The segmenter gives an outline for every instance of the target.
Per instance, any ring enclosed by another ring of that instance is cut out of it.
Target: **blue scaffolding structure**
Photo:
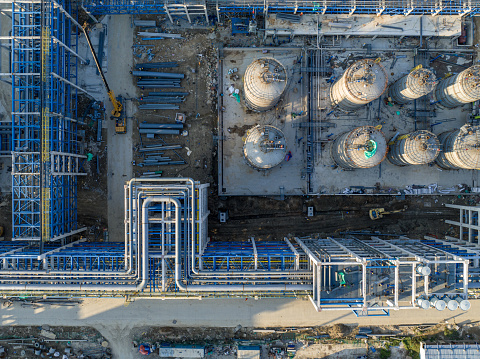
[[[12,62],[12,193],[13,240],[31,240],[44,242],[64,239],[83,230],[77,227],[77,175],[84,175],[80,164],[85,156],[79,154],[80,149],[77,137],[77,99],[79,91],[83,91],[77,84],[77,67],[79,62],[77,53],[79,25],[72,15],[72,2],[64,0],[48,0],[36,2],[18,0],[12,3],[12,35],[11,40]]]
[[[210,0],[205,3],[219,18],[221,14],[236,13],[252,14],[283,13],[298,14],[302,13],[319,14],[351,14],[400,15],[474,15],[480,12],[480,5],[477,1],[467,0],[448,1],[436,0],[430,0],[419,2],[412,0],[332,0],[302,1],[288,0],[264,1],[256,0],[249,2],[237,0],[228,1],[224,0]],[[105,0],[101,2],[93,0],[83,0],[83,7],[93,15],[118,14],[168,14],[170,5],[194,6],[204,2],[187,1],[143,0]]]

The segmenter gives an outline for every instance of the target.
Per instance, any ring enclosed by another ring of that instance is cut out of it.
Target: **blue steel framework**
[[[407,15],[474,15],[480,12],[480,3],[476,0],[459,0],[455,1],[435,0],[418,1],[414,0],[328,0],[306,1],[285,0],[283,1],[255,0],[248,2],[237,0],[209,0],[206,5],[215,12],[217,17],[225,13],[243,13],[247,14],[264,13],[294,13],[343,14]],[[136,0],[106,0],[102,1],[90,0],[83,0],[83,6],[91,13],[95,15],[114,14],[147,14],[151,13],[166,14],[169,4],[180,4],[188,6],[201,3],[192,1]]]
[[[66,0],[24,1],[20,0],[12,2],[12,151],[12,193],[13,239],[18,240],[41,240],[41,242],[66,238],[70,235],[79,231],[77,224],[77,175],[82,175],[80,160],[85,156],[80,156],[77,135],[76,111],[78,91],[82,89],[77,86],[77,73],[78,57],[77,53],[79,25],[71,15],[71,2]]]

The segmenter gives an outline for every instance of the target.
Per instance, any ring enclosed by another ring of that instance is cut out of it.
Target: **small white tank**
[[[417,274],[418,273],[424,276],[429,276],[431,273],[431,268],[429,266],[422,264],[421,264],[416,267]]]
[[[436,296],[432,296],[429,301],[430,301],[430,305],[439,311],[442,311],[446,309],[446,305],[445,301],[441,299]]]
[[[280,164],[284,159],[286,155],[286,140],[282,131],[273,126],[266,125],[264,126],[257,125],[248,131],[245,137],[243,149],[245,160],[253,167],[260,170],[266,170],[274,167]]]

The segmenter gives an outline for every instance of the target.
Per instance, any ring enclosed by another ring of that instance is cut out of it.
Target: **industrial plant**
[[[15,0],[3,2],[1,69],[1,188],[5,211],[3,239],[0,243],[0,288],[3,296],[14,297],[22,295],[54,297],[248,298],[307,297],[317,312],[341,310],[361,316],[385,316],[402,309],[461,312],[469,310],[479,290],[480,229],[478,204],[480,157],[480,69],[474,20],[480,9],[476,1],[413,1],[370,0],[358,2],[234,1]],[[392,203],[408,202],[409,207],[390,212],[393,226],[417,206],[433,207],[428,229],[416,229],[414,221],[399,227],[378,227],[391,210],[374,205],[389,195]],[[352,211],[362,211],[361,230],[350,224],[341,227],[313,225],[316,216],[326,216],[328,204],[346,196],[355,203],[330,215],[346,224]],[[282,207],[285,233],[265,234],[273,208]],[[115,27],[115,20],[124,15],[132,26]],[[222,227],[235,220],[241,223],[222,236]],[[281,204],[256,207],[265,198]],[[288,197],[297,202],[298,211],[291,209]],[[240,209],[227,206],[232,197]],[[301,225],[290,219],[295,215],[303,221]]]

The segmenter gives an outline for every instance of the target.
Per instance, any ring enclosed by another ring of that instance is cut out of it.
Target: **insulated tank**
[[[342,134],[337,137],[332,145],[331,154],[336,164],[341,167],[346,169],[365,168],[370,168],[380,164],[385,157],[387,150],[387,145],[385,137],[381,131],[372,126],[364,126]]]
[[[434,92],[434,100],[438,106],[446,108],[453,108],[476,101],[480,99],[480,65],[474,65],[453,76],[447,78],[440,81],[437,85]]]
[[[389,142],[389,151],[387,155],[388,160],[393,164],[398,166],[417,165],[432,163],[438,156],[440,149],[440,143],[436,135],[427,130],[419,130],[414,132],[397,137],[393,142]]]
[[[331,88],[330,93],[330,97],[333,104],[346,111],[353,111],[374,100],[381,96],[385,90],[388,82],[386,71],[379,63],[369,59],[365,59],[356,62],[350,66]]]
[[[257,125],[249,130],[245,137],[243,149],[244,155],[245,158],[250,165],[256,169],[265,170],[275,167],[283,161],[286,155],[286,140],[282,131],[275,127],[267,125],[263,126]]]
[[[277,104],[281,98],[285,90],[287,83],[287,75],[285,67],[278,61],[272,58],[261,58],[252,62],[246,69],[244,77],[244,93],[246,106],[250,109],[256,112],[261,112],[269,110]]]
[[[442,151],[435,161],[438,166],[445,169],[480,169],[480,126],[463,125],[459,130],[452,130],[441,133],[438,137],[442,146]]]
[[[398,104],[405,104],[421,97],[429,93],[434,89],[436,82],[436,77],[431,70],[423,68],[419,68],[413,70],[408,74],[399,79],[389,87],[388,95],[392,100],[394,102]]]

